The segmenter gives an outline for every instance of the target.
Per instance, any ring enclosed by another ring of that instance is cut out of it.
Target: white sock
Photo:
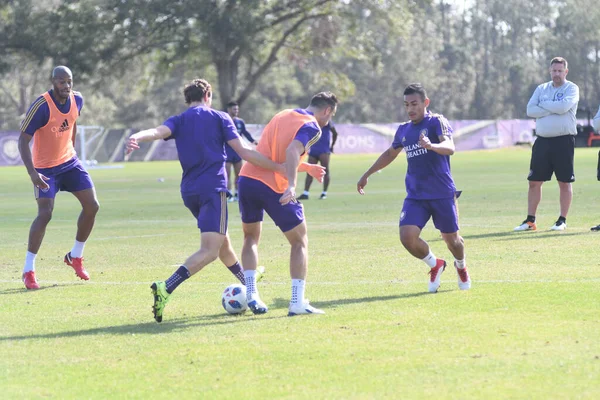
[[[303,191],[303,195],[304,195],[308,196],[309,195],[309,191],[305,191],[307,190]]]
[[[80,242],[76,240],[75,241],[74,245],[70,253],[72,258],[81,258],[83,255],[84,248],[85,244],[85,242]]]
[[[23,273],[26,273],[31,271],[35,271],[35,259],[37,255],[28,251],[27,250],[26,257],[26,258],[24,266]]]
[[[247,295],[247,301],[250,301],[258,297],[258,292],[256,286],[256,270],[244,270],[243,273],[244,273],[245,283]]]
[[[327,196],[325,195],[327,195],[327,191],[323,191],[322,194],[323,195]]]
[[[290,304],[303,304],[304,302],[305,284],[305,280],[299,279],[292,279],[292,294],[290,302]]]
[[[431,268],[435,267],[437,262],[437,260],[434,254],[430,250],[428,255],[424,258],[421,260],[423,261]]]
[[[455,258],[455,263],[456,267],[462,269],[466,267],[466,261],[465,259],[461,260],[459,260]]]

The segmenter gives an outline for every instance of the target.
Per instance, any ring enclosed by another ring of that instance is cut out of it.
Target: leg
[[[422,260],[429,254],[430,250],[429,245],[425,241],[420,238],[420,234],[421,230],[418,226],[410,225],[404,225],[400,227],[400,240],[402,244],[409,253],[415,257]]]
[[[28,250],[30,253],[37,254],[41,246],[41,244],[45,235],[46,228],[50,221],[51,220],[54,206],[54,198],[37,198],[38,209],[38,213],[30,228],[28,244]]]
[[[214,261],[219,257],[220,251],[226,239],[226,235],[215,232],[206,232],[201,234],[201,245],[199,250],[187,258],[183,265],[185,265],[191,276],[192,276],[198,272],[207,265]]]
[[[290,261],[290,272],[292,280],[292,291],[288,313],[288,316],[294,316],[304,314],[324,314],[324,311],[311,306],[305,298],[305,286],[308,264],[308,246],[307,227],[304,219],[301,223],[290,230],[283,232],[291,246]]]
[[[330,154],[328,153],[324,153],[319,156],[319,161],[321,165],[325,168],[326,172],[323,181],[323,193],[326,195],[330,181],[330,170],[329,166],[330,160]]]
[[[242,224],[244,236],[244,241],[242,251],[242,263],[244,266],[245,271],[255,271],[258,265],[258,246],[261,234],[262,222],[256,222],[252,223],[244,223]]]
[[[234,251],[228,234],[227,233],[225,239],[219,251],[219,258],[221,261],[236,278],[245,286],[245,282],[244,275],[242,266],[239,263],[239,261]]]
[[[80,242],[85,242],[88,238],[94,226],[96,214],[99,210],[99,203],[96,196],[95,188],[92,188],[72,193],[79,201],[82,207],[82,210],[78,219],[76,240]]]
[[[532,216],[536,215],[537,208],[541,200],[542,196],[542,189],[543,181],[529,181],[528,200],[528,215]]]
[[[309,193],[310,187],[313,181],[313,177],[308,174],[306,174],[304,191],[302,195],[297,198],[300,200],[308,200],[309,198]],[[309,154],[308,161],[308,163],[313,164],[317,164],[318,162],[318,158],[313,155]]]
[[[454,265],[457,272],[459,289],[464,290],[468,290],[472,286],[465,259],[464,240],[457,231],[453,233],[442,233],[442,237],[446,243],[448,248],[455,257]]]
[[[571,204],[573,195],[572,190],[572,184],[569,182],[563,182],[559,181],[558,183],[560,192],[560,216],[566,218]]]

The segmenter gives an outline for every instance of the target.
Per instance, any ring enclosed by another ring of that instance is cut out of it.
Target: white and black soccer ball
[[[225,289],[222,294],[222,305],[225,310],[230,314],[240,314],[245,312],[248,308],[246,296],[246,287],[241,284],[232,284]]]

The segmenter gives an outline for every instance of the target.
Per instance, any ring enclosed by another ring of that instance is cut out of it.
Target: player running
[[[411,255],[422,260],[430,267],[429,292],[438,292],[441,276],[446,267],[446,261],[435,257],[427,243],[420,236],[421,231],[431,217],[435,226],[440,232],[449,249],[455,258],[454,265],[458,275],[458,286],[462,291],[471,288],[471,281],[466,267],[464,242],[458,231],[458,213],[456,203],[456,188],[451,174],[449,156],[454,154],[455,148],[452,138],[452,130],[447,121],[442,115],[429,112],[427,108],[430,102],[422,85],[416,82],[408,86],[404,92],[404,105],[410,120],[400,125],[396,133],[391,147],[381,154],[374,164],[367,170],[357,183],[357,190],[362,196],[370,175],[389,165],[404,148],[406,153],[408,165],[405,181],[407,193],[400,216],[400,241]]]

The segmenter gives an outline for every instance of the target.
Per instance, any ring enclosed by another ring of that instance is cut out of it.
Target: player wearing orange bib
[[[322,92],[313,97],[307,109],[284,110],[274,116],[265,128],[256,149],[260,153],[277,163],[285,163],[287,172],[286,177],[251,164],[243,164],[238,185],[239,193],[239,206],[243,224],[244,240],[242,256],[249,308],[256,314],[266,313],[269,309],[261,300],[255,284],[255,273],[258,263],[258,244],[261,233],[264,211],[270,216],[286,237],[291,245],[290,272],[292,280],[292,293],[288,312],[288,316],[304,314],[323,314],[324,312],[311,306],[304,296],[308,261],[307,240],[307,230],[302,204],[296,201],[296,190],[298,165],[316,166],[312,164],[299,164],[311,145],[318,141],[321,134],[320,128],[328,124],[331,118],[336,112],[338,101],[335,95],[329,92]]]
[[[30,229],[27,254],[23,271],[23,281],[27,289],[39,289],[35,273],[35,259],[44,237],[47,226],[52,217],[55,196],[60,191],[70,191],[82,204],[82,211],[79,217],[75,243],[71,251],[65,255],[64,262],[75,270],[76,275],[83,280],[88,280],[89,276],[83,265],[83,252],[86,241],[91,233],[99,206],[92,180],[77,157],[74,146],[76,134],[76,123],[83,105],[83,99],[80,93],[72,91],[73,79],[70,69],[59,65],[52,72],[51,80],[53,88],[36,99],[30,107],[22,123],[19,141],[19,151],[34,187],[35,196],[38,206],[38,214]],[[33,139],[32,149],[28,146]]]

